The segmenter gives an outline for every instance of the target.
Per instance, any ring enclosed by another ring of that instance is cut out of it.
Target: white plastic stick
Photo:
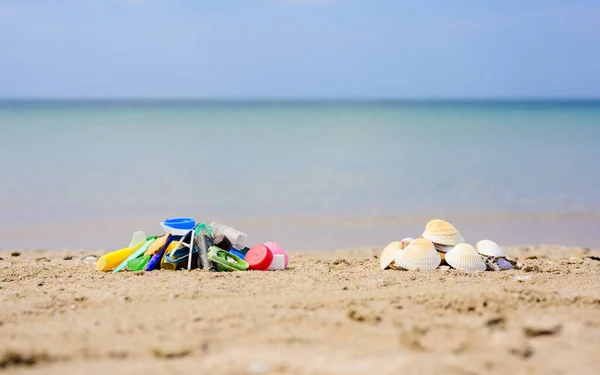
[[[188,266],[188,271],[191,270],[192,264],[192,255],[194,243],[194,233],[195,229],[196,228],[192,229],[191,234],[189,247]]]

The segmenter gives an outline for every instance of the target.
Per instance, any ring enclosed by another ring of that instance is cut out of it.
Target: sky
[[[0,98],[396,98],[600,98],[600,2],[577,0],[452,0],[101,0],[0,0]]]

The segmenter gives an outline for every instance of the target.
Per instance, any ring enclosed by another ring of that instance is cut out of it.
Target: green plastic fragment
[[[214,263],[223,270],[228,271],[245,271],[249,268],[249,264],[244,260],[226,251],[215,246],[211,246],[209,249],[208,256],[209,260]],[[233,261],[228,260],[232,259]]]
[[[147,254],[149,255],[144,255],[128,262],[127,265],[128,268],[133,271],[138,271],[143,270],[152,256],[151,254]]]

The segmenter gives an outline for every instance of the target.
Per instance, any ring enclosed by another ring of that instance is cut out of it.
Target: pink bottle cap
[[[284,255],[285,262],[284,265],[287,269],[289,258],[286,252],[275,242],[265,242],[264,245],[265,246],[275,255],[275,254],[279,254]]]

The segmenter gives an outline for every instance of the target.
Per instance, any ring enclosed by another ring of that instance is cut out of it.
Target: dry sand
[[[192,271],[106,274],[93,271],[94,264],[80,260],[89,253],[71,252],[31,251],[15,256],[0,250],[0,372],[19,374],[153,374],[242,374],[246,373],[339,374],[587,374],[600,374],[600,250],[539,246],[506,249],[525,264],[524,270],[470,274],[455,271],[409,272],[378,269],[377,249],[330,252],[293,252],[289,270],[278,272],[215,273]]]

